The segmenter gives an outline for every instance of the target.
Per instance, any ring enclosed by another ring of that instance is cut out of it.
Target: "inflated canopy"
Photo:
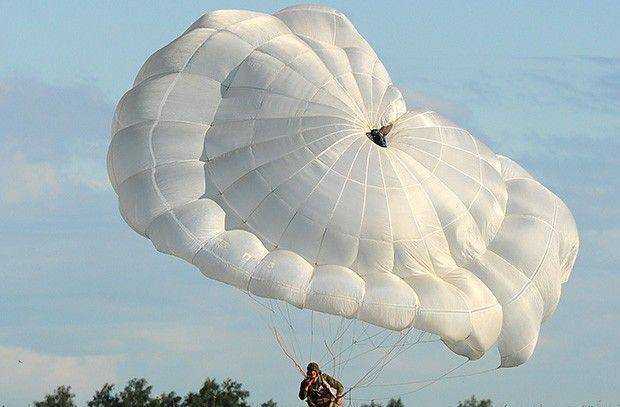
[[[497,342],[504,367],[525,363],[535,348],[541,323],[554,311],[577,254],[578,240],[574,220],[564,204],[512,160],[496,154],[466,131],[431,111],[410,111],[377,55],[342,13],[323,6],[299,5],[270,14],[239,10],[219,10],[202,15],[187,31],[147,59],[131,88],[117,105],[108,157],[109,178],[119,198],[121,215],[135,231],[151,240],[157,250],[177,256],[197,266],[206,276],[258,296],[285,301],[298,307],[357,319],[396,331],[410,327],[438,334],[453,351],[475,360]]]

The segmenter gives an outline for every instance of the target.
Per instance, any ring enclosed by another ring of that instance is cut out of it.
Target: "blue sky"
[[[296,381],[244,296],[205,278],[188,264],[154,251],[149,242],[136,235],[119,218],[115,196],[107,182],[105,159],[113,107],[148,56],[187,28],[203,11],[225,8],[244,8],[272,12],[291,3],[214,1],[171,4],[63,2],[42,6],[40,2],[4,2],[0,47],[0,243],[2,294],[0,298],[0,402],[10,406],[24,405],[60,384],[71,383],[82,401],[106,380],[121,384],[133,376],[146,376],[158,391],[197,388],[204,376],[235,377],[250,387],[255,403],[272,397],[285,406],[294,405]],[[411,106],[430,106],[452,118],[501,153],[519,161],[568,204],[576,217],[582,241],[580,254],[555,316],[543,326],[541,342],[528,365],[495,373],[442,382],[404,398],[408,405],[456,405],[456,401],[474,393],[511,406],[549,405],[574,406],[599,400],[612,406],[620,402],[617,343],[620,332],[619,306],[620,162],[620,8],[612,2],[460,2],[436,4],[432,2],[333,2],[327,3],[345,12],[382,58],[394,81],[403,89]],[[459,361],[438,344],[403,358],[389,377],[426,378]],[[496,366],[497,355],[493,352],[470,371]]]

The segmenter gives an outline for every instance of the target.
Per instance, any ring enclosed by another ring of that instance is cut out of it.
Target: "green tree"
[[[74,401],[75,395],[71,391],[71,386],[59,386],[53,394],[46,395],[43,401],[34,401],[34,407],[77,407]]]
[[[250,395],[249,391],[243,389],[242,384],[237,382],[230,379],[225,379],[222,384],[222,388],[221,397],[224,402],[221,407],[251,407],[245,401]]]
[[[150,404],[154,407],[181,407],[183,398],[175,393],[176,392],[172,391],[168,393],[163,393],[157,398]]]
[[[124,389],[119,393],[118,397],[120,402],[123,407],[148,407],[153,406],[154,401],[151,397],[152,386],[149,385],[146,379],[142,378],[132,378],[128,383]]]
[[[404,405],[401,399],[399,398],[397,399],[391,398],[386,406],[387,407],[404,407]],[[376,403],[376,402],[372,400],[370,404],[364,404],[360,407],[382,407],[382,404]]]
[[[182,405],[185,407],[194,407],[213,406],[217,398],[217,395],[220,390],[219,385],[214,379],[207,378],[198,393],[190,392],[186,395]]]
[[[391,398],[386,407],[404,407],[404,404],[400,398],[397,399]]]
[[[246,390],[244,390],[241,384],[230,379],[225,379],[220,385],[213,379],[207,378],[198,393],[189,392],[182,404],[183,407],[251,407],[245,402],[250,393]]]
[[[492,403],[490,399],[481,400],[477,400],[474,394],[473,396],[472,394],[471,398],[459,402],[458,407],[492,407]]]
[[[271,399],[267,401],[263,403],[262,403],[260,407],[277,407],[277,403],[272,399]]]
[[[87,403],[87,407],[121,407],[121,404],[119,400],[117,395],[113,395],[112,393],[114,385],[109,383],[105,383],[101,389],[96,391],[94,396],[92,400]]]

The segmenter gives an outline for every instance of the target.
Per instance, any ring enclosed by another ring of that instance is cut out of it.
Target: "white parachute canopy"
[[[119,198],[121,215],[135,231],[151,240],[157,250],[177,256],[197,266],[204,275],[260,297],[284,301],[296,307],[351,318],[396,331],[413,328],[438,335],[454,352],[475,360],[497,343],[503,367],[514,366],[527,362],[537,342],[540,324],[553,313],[574,262],[579,244],[575,223],[568,207],[516,163],[493,152],[469,133],[431,111],[410,111],[375,52],[340,11],[321,6],[302,5],[284,9],[272,15],[242,10],[219,10],[202,15],[184,34],[150,56],[139,72],[132,87],[117,104],[108,156],[108,176]]]

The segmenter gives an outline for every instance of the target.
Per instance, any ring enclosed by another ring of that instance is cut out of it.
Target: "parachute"
[[[433,111],[410,110],[376,53],[341,12],[321,5],[298,5],[270,14],[240,10],[221,10],[206,13],[177,38],[148,58],[116,108],[108,157],[109,179],[119,199],[121,215],[130,227],[153,243],[158,251],[174,255],[198,267],[206,277],[235,287],[253,297],[322,315],[327,314],[400,333],[413,329],[438,336],[454,353],[477,360],[496,344],[504,367],[518,366],[530,359],[537,342],[541,323],[554,312],[580,246],[575,221],[565,204],[511,159],[497,154],[465,130]]]

